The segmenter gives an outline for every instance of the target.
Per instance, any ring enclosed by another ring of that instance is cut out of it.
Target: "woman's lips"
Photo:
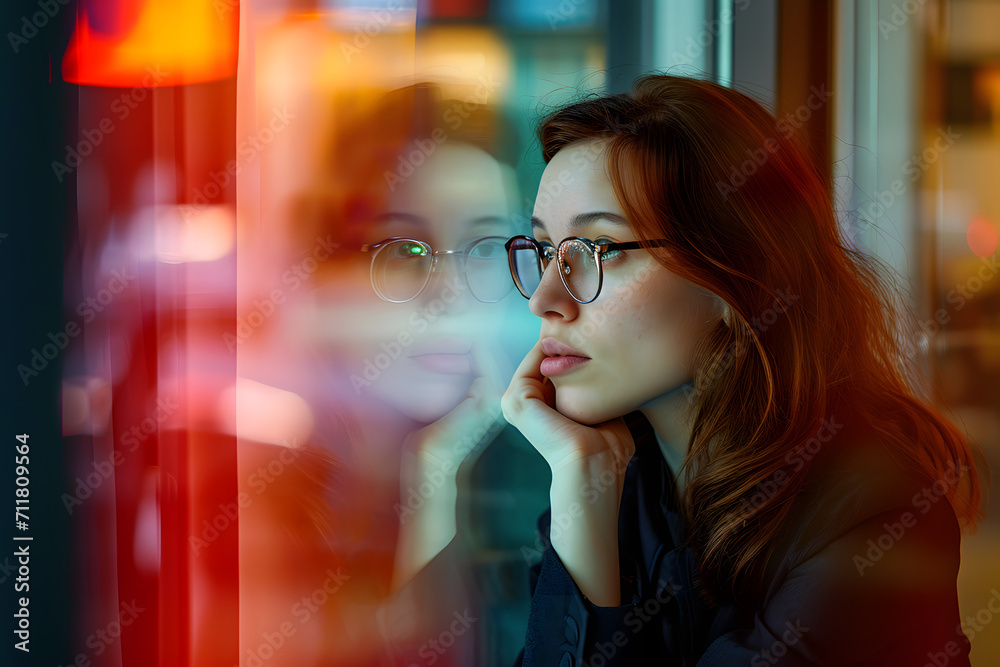
[[[588,358],[585,354],[563,343],[557,339],[552,337],[545,337],[541,339],[541,351],[548,356],[575,356],[583,358]]]
[[[589,357],[553,337],[542,337],[541,342],[542,352],[548,356],[541,361],[539,369],[543,375],[550,377],[566,374],[590,361]]]
[[[441,353],[430,353],[428,354],[412,355],[408,357],[423,369],[430,372],[453,375],[468,374],[471,372],[471,364],[469,354]]]
[[[550,356],[541,361],[539,369],[542,374],[549,377],[557,376],[566,374],[580,367],[590,360],[590,358],[577,356]]]
[[[442,335],[415,343],[407,356],[419,366],[424,371],[449,375],[459,375],[472,373],[471,354],[473,340],[459,336]]]

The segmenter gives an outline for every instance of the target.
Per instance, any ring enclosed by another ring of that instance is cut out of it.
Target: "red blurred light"
[[[62,62],[63,77],[67,82],[88,85],[116,87],[193,84],[233,77],[236,73],[238,48],[239,8],[238,0],[221,0],[211,3],[200,0],[122,0],[118,6],[120,31],[109,35],[93,29],[86,11],[78,12],[76,27]],[[166,73],[165,81],[162,76],[151,84],[150,71]]]

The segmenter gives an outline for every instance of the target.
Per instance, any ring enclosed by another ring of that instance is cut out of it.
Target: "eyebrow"
[[[414,214],[399,212],[386,212],[374,218],[373,223],[384,223],[399,222],[410,223],[418,226],[427,227],[429,222],[424,218]],[[490,215],[475,218],[464,223],[467,226],[503,225],[508,222],[500,216]]]
[[[426,227],[428,223],[425,219],[420,216],[412,214],[399,212],[385,212],[374,217],[371,221],[373,223],[382,223],[401,222],[413,224],[419,226]]]
[[[493,216],[482,216],[472,220],[467,223],[470,226],[493,225],[499,225],[503,226],[508,224],[508,221],[504,217],[492,215]]]
[[[616,225],[628,225],[628,221],[621,215],[605,211],[597,211],[595,212],[581,213],[571,219],[569,227],[571,231],[585,226],[597,220],[605,220]],[[531,219],[531,225],[532,229],[537,228],[546,229],[544,223],[534,215]]]

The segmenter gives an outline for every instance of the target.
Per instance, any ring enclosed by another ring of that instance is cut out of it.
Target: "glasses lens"
[[[588,302],[596,297],[599,287],[599,271],[594,252],[584,242],[577,240],[568,240],[560,248],[560,266],[562,270],[564,282],[569,290],[579,301]]]
[[[512,286],[509,271],[507,255],[504,245],[506,239],[496,238],[486,238],[478,241],[471,246],[468,251],[466,266],[466,274],[470,289],[477,299],[484,302],[494,302],[498,301],[508,294]]]
[[[373,285],[380,296],[387,300],[397,302],[407,301],[415,297],[425,285],[429,275],[433,260],[432,249],[427,244],[410,240],[399,240],[388,243],[379,249],[373,259],[372,270]]]
[[[510,256],[509,263],[511,269],[523,295],[530,298],[540,283],[542,274],[542,268],[539,256],[533,243],[527,239],[514,238],[510,246]]]

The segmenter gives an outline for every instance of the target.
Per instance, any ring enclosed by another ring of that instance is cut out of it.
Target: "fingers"
[[[472,361],[473,371],[478,377],[486,379],[486,384],[495,389],[499,396],[507,386],[507,382],[500,367],[498,356],[502,353],[495,342],[487,343],[476,341],[472,347]]]
[[[504,424],[501,409],[501,396],[506,386],[506,380],[503,376],[497,360],[498,348],[495,344],[477,342],[470,349],[471,365],[474,378],[463,399],[446,414],[410,435],[406,442],[423,456],[431,456],[441,461],[450,461],[456,468],[466,456],[477,456],[496,436]],[[454,443],[463,443],[460,447]]]
[[[595,425],[585,426],[556,410],[556,388],[551,379],[541,373],[540,364],[546,356],[541,347],[541,341],[537,341],[525,356],[515,372],[510,384],[501,401],[504,418],[522,433],[554,470],[564,462],[576,460],[596,454],[611,453],[628,461],[634,451],[634,443],[625,421],[620,417]]]
[[[515,371],[508,390],[516,388],[534,390],[534,398],[543,398],[542,392],[543,383],[546,379],[540,371],[540,363],[546,356],[541,347],[540,339],[531,348]]]
[[[474,399],[476,411],[482,414],[491,414],[496,412],[496,420],[502,419],[499,410],[501,397],[506,387],[506,383],[497,361],[497,346],[476,341],[472,348],[472,359],[473,367],[476,377],[469,390],[469,396]]]
[[[554,409],[556,408],[556,389],[551,379],[546,376],[543,381],[543,385],[542,389],[544,402],[550,407]]]
[[[555,410],[555,388],[540,371],[540,363],[546,356],[541,348],[541,342],[537,341],[524,358],[515,373],[501,403],[505,419],[520,430],[525,437],[545,456],[554,436],[573,430],[580,426]]]

